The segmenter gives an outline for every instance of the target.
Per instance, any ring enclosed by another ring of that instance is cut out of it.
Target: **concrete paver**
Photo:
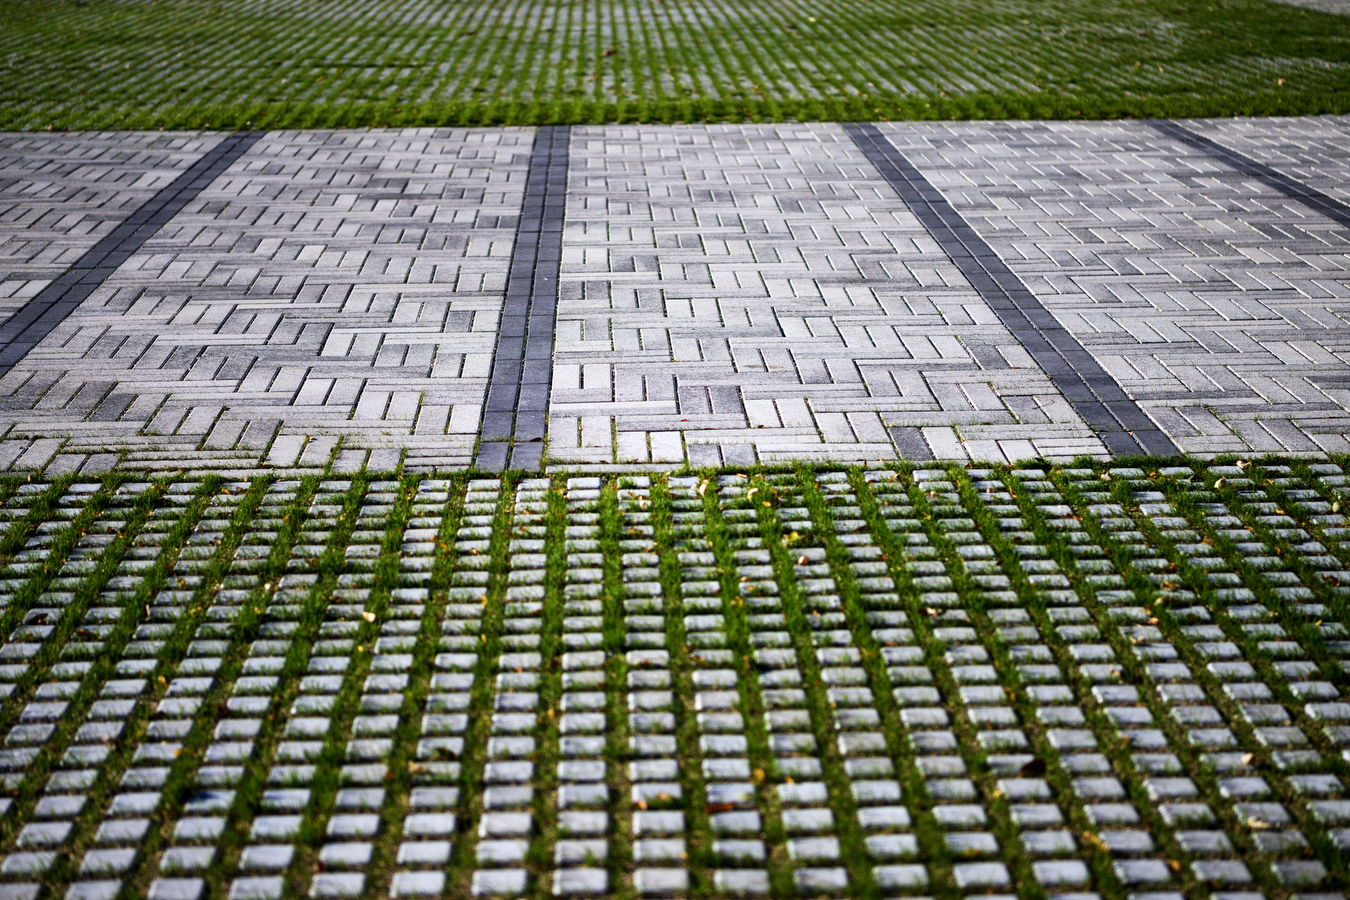
[[[554,350],[548,374],[539,369],[547,316],[530,318],[529,371],[532,437],[549,378],[547,441],[512,453],[561,467],[674,466],[801,459],[1060,459],[1107,449],[853,141],[835,124],[576,127],[560,134],[569,154]],[[112,467],[207,470],[462,467],[474,460],[535,132],[531,129],[269,133],[202,191],[0,381],[0,467],[55,472]],[[1350,371],[1346,371],[1347,231],[1340,225],[1192,146],[1162,137],[1145,123],[892,123],[878,126],[1052,316],[1182,451],[1326,453],[1350,449]],[[218,134],[7,136],[0,173],[3,312],[13,312],[118,222],[219,141]],[[1350,118],[1184,122],[1192,130],[1346,203]]]
[[[476,439],[528,159],[530,131],[496,129],[449,132],[278,133],[267,135],[158,233],[0,383],[11,399],[0,419],[12,440],[49,432],[71,436],[63,454],[125,453],[124,463],[148,468],[290,466],[325,467],[336,452],[349,451],[342,464],[359,464],[373,450],[381,468],[397,465],[403,453],[414,466],[467,466]]]
[[[978,892],[1023,878],[1082,897],[1150,891],[1174,899],[1192,879],[1241,887],[1243,900],[1340,888],[1350,827],[1343,754],[1350,748],[1345,599],[1350,593],[1350,480],[1340,465],[1263,466],[986,468],[950,467],[700,477],[664,476],[343,480],[9,482],[0,488],[0,852],[0,889],[5,895],[203,897],[206,878],[230,896],[435,895],[681,895],[698,883],[759,897],[778,884],[848,896],[916,896],[944,881]]]
[[[1343,227],[1191,148],[1163,138],[1141,123],[1011,123],[888,125],[883,128],[1067,328],[1187,453],[1343,451],[1347,449],[1345,323],[1350,294],[1346,278],[1350,237]],[[1350,133],[1346,119],[1327,119],[1313,126],[1323,138]],[[1330,182],[1345,153],[1323,152],[1321,181]],[[1271,139],[1250,137],[1244,145],[1260,162]],[[1285,150],[1267,163],[1278,167]],[[1235,129],[1216,132],[1217,141]]]
[[[0,322],[8,318],[137,208],[222,140],[223,134],[106,133],[0,134],[0,267]]]
[[[564,252],[548,454],[559,463],[746,462],[796,458],[877,459],[906,454],[970,454],[999,461],[1010,455],[1070,456],[1103,451],[1100,443],[838,125],[576,128]]]

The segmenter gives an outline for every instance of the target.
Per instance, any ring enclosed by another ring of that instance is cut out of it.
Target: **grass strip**
[[[375,5],[339,0],[321,10],[296,0],[262,0],[220,8],[204,0],[166,0],[134,5],[87,4],[81,0],[23,0],[10,5],[1,44],[0,127],[10,129],[145,129],[453,126],[629,122],[1168,117],[1342,113],[1350,109],[1350,19],[1258,0],[1108,2],[1003,0],[995,5],[931,0],[846,0],[824,10],[793,0],[738,0],[713,6],[691,0],[581,0],[561,6],[537,0],[467,0],[451,9],[408,0]]]
[[[367,888],[372,896],[390,896],[390,881],[398,864],[398,851],[413,785],[421,781],[422,766],[416,759],[422,727],[420,715],[425,708],[441,634],[441,622],[446,610],[448,582],[456,561],[449,553],[450,545],[462,516],[465,481],[463,477],[440,482],[405,476],[402,486],[411,493],[408,528],[422,528],[440,519],[432,550],[434,561],[431,576],[424,584],[427,591],[412,652],[412,658],[390,759],[385,799],[380,810],[380,832],[373,842],[372,863],[366,868]],[[399,550],[395,551],[392,574],[397,578],[400,561],[410,549],[405,531]]]
[[[739,558],[757,538],[752,541],[737,535],[748,535],[759,530],[757,514],[745,499],[745,476],[738,474],[701,479],[694,489],[703,501],[704,529],[716,563],[711,574],[719,575],[727,642],[735,664],[740,713],[744,719],[749,759],[756,790],[756,805],[763,819],[770,896],[784,899],[796,894],[786,847],[786,837],[781,818],[781,804],[767,776],[771,773],[777,778],[775,761],[769,747],[760,669],[751,640],[751,628],[746,608],[748,590],[743,592],[742,584],[750,579],[739,574]],[[738,514],[734,523],[727,521],[723,510]]]
[[[197,527],[204,526],[206,516],[231,513],[214,545],[204,567],[194,566],[199,582],[186,604],[186,613],[177,617],[158,656],[161,662],[143,706],[138,709],[139,719],[128,732],[135,737],[136,748],[128,747],[132,762],[147,733],[145,723],[152,715],[169,688],[170,678],[185,657],[207,611],[207,604],[216,591],[228,568],[229,560],[242,539],[252,526],[267,486],[267,479],[256,479],[243,494],[233,493],[241,485],[225,486],[213,498]],[[124,900],[143,895],[154,870],[146,862],[157,858],[162,845],[169,839],[168,826],[192,790],[192,778],[197,762],[214,726],[214,711],[220,708],[219,703],[206,706],[183,742],[183,749],[164,781],[160,807],[142,843],[138,865],[132,869],[119,896]],[[186,548],[194,546],[190,536],[171,575],[182,571]],[[238,503],[228,500],[224,497],[238,497]],[[216,518],[214,528],[223,524]]]
[[[504,479],[472,479],[466,487],[461,518],[455,529],[453,549],[458,553],[456,569],[451,575],[446,595],[451,602],[468,602],[478,595],[477,588],[483,586],[479,649],[474,665],[463,756],[460,760],[460,823],[447,872],[447,893],[453,897],[468,897],[476,862],[477,830],[483,811],[484,769],[492,723],[494,693],[502,645],[502,627],[509,570],[509,551],[513,521],[515,479],[509,476]]]
[[[47,746],[48,751],[34,761],[26,774],[33,793],[46,782],[61,753],[86,719],[103,685],[120,671],[119,662],[139,625],[150,616],[150,599],[163,587],[182,547],[219,485],[219,478],[209,478],[199,484],[184,506],[159,507],[153,512],[165,514],[158,524],[165,527],[161,532],[139,531],[129,544],[156,533],[162,536],[158,555],[136,590],[121,594],[121,614],[76,693],[70,699],[62,724]],[[146,679],[149,697],[143,695],[122,722],[121,733],[112,742],[110,755],[98,768],[98,776],[86,793],[86,804],[77,818],[64,855],[43,878],[49,889],[59,893],[76,874],[76,866],[94,835],[94,830],[112,795],[120,789],[121,777],[131,760],[157,696],[164,685],[156,674],[165,669],[158,656],[159,663]],[[151,490],[137,496],[138,503],[151,504],[163,499]]]

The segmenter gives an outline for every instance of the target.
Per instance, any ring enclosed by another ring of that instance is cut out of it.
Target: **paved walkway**
[[[576,127],[565,130],[502,129],[198,134],[3,134],[0,145],[0,467],[93,472],[114,466],[203,470],[440,468],[485,465],[588,467],[908,458],[1011,460],[1138,452],[1317,454],[1350,450],[1350,326],[1350,117],[1185,122],[834,124]]]

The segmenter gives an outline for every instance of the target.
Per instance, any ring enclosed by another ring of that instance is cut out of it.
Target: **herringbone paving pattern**
[[[739,465],[793,459],[1057,459],[1105,453],[1103,444],[944,251],[837,124],[572,128],[545,461],[561,467]],[[245,471],[264,465],[301,471],[460,468],[473,461],[535,132],[531,128],[269,133],[202,191],[0,381],[0,464],[15,470],[95,471],[112,467]],[[883,124],[882,131],[1046,309],[1185,453],[1350,450],[1347,228],[1143,122]],[[9,313],[220,138],[216,135],[11,135],[0,171],[0,278]],[[1186,126],[1343,202],[1350,199],[1350,119],[1325,118],[1186,122]]]

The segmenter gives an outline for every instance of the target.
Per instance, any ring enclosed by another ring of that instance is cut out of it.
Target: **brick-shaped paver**
[[[264,137],[154,236],[0,382],[9,402],[0,419],[0,455],[60,452],[69,466],[121,452],[123,465],[147,468],[250,469],[258,465],[357,468],[393,469],[404,456],[411,467],[463,466],[472,460],[533,132],[521,129],[426,131],[273,133]],[[44,435],[69,437],[65,444],[33,442]]]
[[[1345,758],[1350,749],[1346,596],[1350,596],[1350,476],[1338,465],[1241,461],[1228,465],[982,468],[943,466],[692,475],[404,478],[5,480],[0,492],[0,892],[9,897],[68,896],[691,896],[923,896],[945,884],[975,895],[1037,885],[1049,895],[1176,895],[1198,886],[1273,898],[1340,889],[1350,837]]]
[[[452,468],[472,465],[493,361],[507,382],[519,372],[532,405],[503,441],[508,409],[490,410],[494,436],[480,462],[595,467],[905,458],[1003,461],[1105,454],[1107,446],[1075,410],[1107,405],[1128,431],[1148,417],[1184,453],[1349,450],[1347,346],[1346,117],[1165,123],[885,123],[879,132],[946,200],[918,218],[840,125],[583,126],[553,135],[551,183],[567,185],[553,356],[548,358],[553,248],[514,246],[535,131],[527,129],[266,133],[119,266],[87,273],[94,294],[51,315],[57,326],[0,377],[0,469],[57,473],[104,468],[335,471]],[[218,135],[19,135],[5,138],[2,309],[12,312],[221,139]],[[1034,357],[984,300],[1000,290],[1055,349]],[[932,214],[947,204],[973,228],[979,266],[958,267],[947,254],[965,225],[944,223],[946,250],[934,238]],[[535,306],[500,325],[513,257]],[[1079,386],[1062,368],[1096,360]]]
[[[549,458],[558,463],[712,463],[799,458],[881,459],[895,456],[1009,458],[1102,452],[1096,439],[849,138],[835,124],[574,128],[549,435]]]
[[[1345,316],[1350,310],[1350,286],[1345,278],[1350,239],[1343,226],[1195,149],[1164,137],[1143,123],[991,123],[891,124],[880,127],[996,251],[1037,297],[1186,453],[1344,451],[1350,422],[1346,407]],[[1332,135],[1350,135],[1348,120],[1328,118],[1302,125],[1322,138],[1308,147],[1317,181],[1331,188],[1346,159]],[[1274,126],[1268,139],[1251,138],[1240,148],[1254,159],[1298,177],[1291,151],[1263,153],[1282,131]],[[1232,126],[1214,127],[1212,139],[1254,131]]]
[[[222,133],[199,134],[106,132],[102,133],[12,133],[0,135],[0,323],[7,319],[137,209],[222,140]]]

